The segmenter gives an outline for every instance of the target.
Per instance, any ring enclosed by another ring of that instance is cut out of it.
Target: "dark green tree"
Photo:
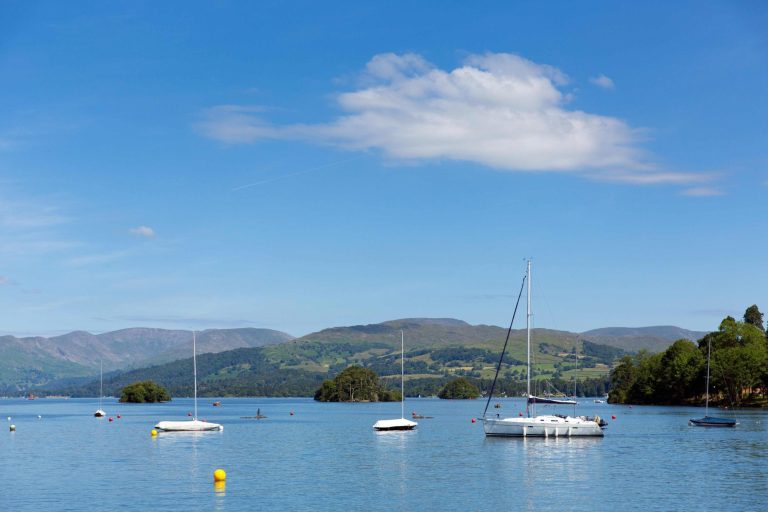
[[[371,369],[353,365],[340,372],[332,381],[326,380],[315,393],[315,400],[322,401],[360,402],[365,401],[375,402],[400,400],[400,393],[384,389],[379,380],[379,376]]]
[[[123,387],[120,402],[137,403],[145,403],[166,402],[171,400],[171,397],[167,390],[153,381],[150,380],[146,381],[136,382]]]
[[[473,399],[479,397],[481,394],[478,388],[464,377],[459,377],[448,382],[438,394],[438,397],[442,399]]]
[[[659,389],[656,394],[661,394],[662,401],[668,403],[682,403],[688,398],[696,395],[703,391],[701,375],[706,363],[705,357],[694,342],[684,339],[677,341],[664,352],[661,361],[661,377],[659,381]]]
[[[756,326],[763,332],[765,332],[765,327],[763,317],[763,313],[761,313],[756,305],[752,305],[746,309],[744,316],[744,322]]]

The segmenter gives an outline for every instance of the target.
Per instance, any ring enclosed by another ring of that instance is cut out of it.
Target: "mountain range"
[[[406,359],[413,377],[434,378],[456,373],[485,378],[492,372],[506,333],[506,329],[488,325],[472,325],[461,320],[446,318],[410,318],[365,325],[329,328],[297,338],[279,331],[252,328],[207,330],[197,333],[198,354],[236,353],[247,359],[255,357],[264,364],[258,368],[268,368],[272,379],[277,371],[303,372],[314,380],[334,373],[350,364],[361,364],[372,367],[382,375],[396,373],[401,330],[407,341]],[[92,380],[102,363],[106,372],[116,376],[138,373],[145,367],[157,368],[166,363],[189,358],[191,350],[191,331],[142,328],[129,328],[95,335],[80,330],[54,338],[0,336],[0,386],[8,392],[37,388],[60,389]],[[641,350],[660,351],[679,338],[700,339],[705,333],[670,326],[635,328],[606,328],[577,333],[535,328],[533,339],[534,360],[542,371],[554,374],[571,371],[574,366],[592,364],[596,375],[607,373],[610,362],[622,353]],[[525,330],[513,330],[506,358],[512,371],[525,360]],[[232,362],[226,378],[240,378],[242,365],[226,356],[216,360]],[[211,368],[212,376],[223,368]],[[243,349],[254,349],[252,354]]]
[[[191,331],[144,328],[130,328],[95,335],[84,331],[75,331],[64,335],[52,337],[24,337],[0,336],[0,385],[11,386],[21,389],[43,385],[61,379],[94,376],[102,364],[105,372],[143,367],[190,357],[192,336]],[[283,332],[267,329],[242,328],[238,329],[213,329],[197,332],[197,347],[199,353],[209,352],[213,353],[246,347],[258,347],[287,341],[294,338]]]

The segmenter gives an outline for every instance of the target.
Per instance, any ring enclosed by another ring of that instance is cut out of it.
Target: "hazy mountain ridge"
[[[484,375],[501,350],[508,329],[490,325],[472,325],[460,320],[448,318],[405,318],[373,324],[334,327],[296,338],[278,331],[250,328],[205,330],[197,334],[198,354],[227,352],[243,348],[264,347],[263,355],[269,367],[325,375],[349,364],[361,364],[373,367],[383,375],[394,374],[394,362],[399,356],[401,329],[406,339],[406,357],[413,373],[427,375],[447,374],[445,365],[461,368],[474,368]],[[38,337],[20,338],[0,336],[0,386],[5,385],[12,389],[24,389],[54,382],[72,382],[97,374],[100,360],[104,362],[105,372],[114,371],[120,373],[189,358],[191,353],[191,331],[144,328],[130,328],[96,335],[81,330],[50,338]],[[643,349],[659,352],[681,337],[697,339],[705,334],[670,326],[643,328],[608,328],[576,333],[538,328],[533,330],[532,340],[535,363],[554,371],[570,371],[568,360],[571,354],[584,352],[584,341],[633,352]],[[525,360],[525,329],[513,329],[505,360],[513,365]],[[236,374],[241,371],[236,362],[231,370]]]
[[[105,371],[137,368],[190,357],[192,349],[192,331],[146,328],[129,328],[95,335],[84,331],[76,331],[55,337],[24,337],[0,336],[0,384],[15,386],[41,385],[57,379],[86,376],[96,374],[102,362]],[[238,329],[210,329],[197,333],[197,353],[215,353],[240,348],[260,347],[293,339],[292,335],[269,329],[242,328]]]
[[[580,333],[582,338],[595,343],[616,347],[627,351],[634,352],[644,349],[653,352],[660,352],[664,350],[673,342],[679,339],[687,339],[695,341],[705,336],[708,332],[694,331],[674,326],[651,326],[630,328],[624,327],[611,327],[595,329]]]

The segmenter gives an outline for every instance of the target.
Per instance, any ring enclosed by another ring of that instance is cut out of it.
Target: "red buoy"
[[[611,416],[612,420],[614,420],[617,418],[615,417],[617,416],[613,415]]]
[[[476,423],[476,418],[472,418],[471,421],[472,423]]]
[[[111,417],[109,417],[108,420],[109,422],[113,422],[113,418]]]
[[[192,415],[192,413],[190,412],[188,412],[187,416],[191,417]]]
[[[294,411],[291,411],[290,414],[292,417],[294,415]]]
[[[117,416],[117,419],[121,419],[121,415],[119,413]]]
[[[521,412],[519,412],[519,417],[523,417],[523,413]]]

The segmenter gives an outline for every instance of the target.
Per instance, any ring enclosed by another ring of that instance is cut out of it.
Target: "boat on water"
[[[99,405],[98,409],[94,413],[94,417],[104,417],[106,414],[102,408],[103,388],[103,365],[100,361],[100,386],[99,401]]]
[[[536,404],[569,405],[576,405],[576,401],[536,397],[531,392],[531,319],[532,315],[531,302],[531,261],[528,259],[526,272],[518,299],[518,304],[524,288],[527,283],[527,311],[526,320],[527,342],[527,393],[526,416],[516,417],[487,416],[488,403],[490,402],[506,348],[510,337],[514,315],[508,331],[507,336],[491,390],[482,419],[485,435],[489,437],[517,437],[521,438],[534,437],[604,437],[603,428],[607,423],[598,417],[571,416],[555,414],[545,415],[535,415]]]
[[[734,420],[729,418],[713,417],[708,415],[709,392],[710,371],[711,349],[711,340],[708,340],[707,370],[706,381],[705,417],[689,420],[689,425],[703,427],[735,427],[738,423]]]
[[[160,421],[155,425],[155,429],[167,432],[192,432],[219,431],[223,430],[223,426],[219,424],[203,421],[197,419],[198,410],[197,405],[197,383],[196,360],[196,342],[195,333],[193,330],[193,361],[194,395],[194,414],[191,420],[171,421]]]
[[[394,431],[413,430],[419,423],[406,419],[404,415],[404,334],[401,329],[401,418],[397,419],[378,420],[372,427],[377,431]]]

